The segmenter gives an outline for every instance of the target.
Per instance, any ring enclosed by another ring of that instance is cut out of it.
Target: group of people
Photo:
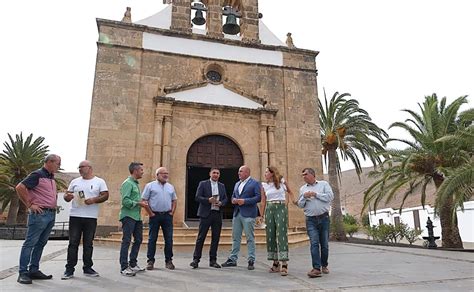
[[[192,260],[190,266],[194,269],[199,267],[203,246],[210,227],[211,231],[211,243],[209,253],[209,266],[215,268],[237,266],[243,232],[245,233],[247,244],[248,270],[253,270],[256,258],[254,228],[258,217],[264,218],[266,229],[267,260],[273,261],[269,273],[279,273],[283,276],[288,275],[288,203],[292,202],[304,210],[312,260],[312,268],[307,275],[312,278],[329,273],[328,265],[329,212],[333,194],[330,186],[326,181],[316,181],[314,168],[303,168],[302,175],[305,183],[300,189],[297,199],[288,184],[275,167],[270,166],[265,170],[264,181],[260,182],[250,176],[250,168],[244,164],[238,171],[239,180],[234,187],[230,200],[234,207],[232,223],[232,250],[226,261],[221,264],[217,263],[217,254],[222,226],[222,212],[229,199],[224,183],[219,182],[220,170],[215,167],[210,168],[209,179],[200,182],[196,191],[195,199],[199,204],[197,214],[200,219],[199,228]],[[173,217],[177,204],[177,196],[174,186],[168,182],[169,172],[164,166],[156,170],[156,180],[148,183],[141,193],[138,180],[142,178],[144,171],[142,163],[132,162],[129,166],[130,176],[121,184],[121,207],[119,217],[123,233],[120,251],[120,273],[125,276],[135,276],[137,272],[154,269],[157,237],[161,227],[165,244],[164,250],[165,267],[171,270],[175,269],[173,262]],[[60,169],[61,159],[58,155],[50,154],[45,159],[44,166],[28,175],[16,188],[19,198],[29,209],[27,234],[21,250],[20,258],[18,282],[22,284],[31,284],[33,280],[51,279],[53,275],[47,275],[39,270],[39,263],[43,249],[54,224],[56,209],[56,187],[53,174]],[[85,276],[100,276],[92,267],[93,240],[96,229],[100,203],[106,202],[109,196],[107,185],[104,180],[94,175],[92,164],[86,160],[79,164],[80,177],[72,180],[63,198],[68,202],[72,201],[69,226],[69,241],[65,271],[61,279],[65,280],[73,278],[78,259],[78,250],[81,239],[83,243],[83,272]],[[137,258],[143,238],[143,223],[140,210],[144,208],[149,216],[149,231],[146,268],[139,267]]]

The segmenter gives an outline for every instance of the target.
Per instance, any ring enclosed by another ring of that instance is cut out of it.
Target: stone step
[[[119,248],[121,244],[121,239],[115,238],[100,238],[98,237],[94,239],[94,245],[103,245],[108,246],[115,247]],[[291,248],[308,245],[309,239],[307,237],[304,239],[289,239],[288,241],[289,247],[293,247]],[[189,242],[181,242],[173,241],[173,247],[195,247],[195,241]],[[230,248],[232,245],[232,241],[224,241],[221,239],[219,243],[219,248]],[[266,241],[258,240],[257,239],[256,244],[258,247],[262,247],[266,246]],[[158,239],[156,246],[161,249],[164,248],[164,243]],[[203,246],[210,246],[210,241],[206,240]],[[246,247],[246,241],[242,239],[241,245]],[[144,240],[141,245],[147,247],[147,241]]]
[[[194,242],[198,234],[196,231],[195,233],[181,234],[173,234],[173,238],[174,242]],[[306,238],[307,236],[306,232],[289,232],[287,237],[297,239],[302,238]],[[221,233],[220,239],[225,241],[226,240],[232,240],[232,233]],[[121,239],[123,234],[119,232],[115,232],[108,237],[107,238],[113,239]],[[258,242],[260,240],[265,241],[267,235],[263,234],[255,234],[255,238]],[[211,231],[209,231],[205,241],[211,241]],[[148,233],[143,233],[143,240],[148,242]],[[160,231],[158,238],[158,240],[162,240],[162,234]],[[242,237],[245,241],[245,234],[242,234]]]
[[[173,245],[179,247],[194,247],[199,228],[193,227],[189,228],[179,227],[174,227],[173,232]],[[307,244],[309,240],[305,231],[300,228],[289,228],[288,235],[288,239],[289,245],[293,247]],[[99,244],[114,245],[119,246],[122,238],[122,232],[113,232],[107,237],[96,237],[95,242]],[[224,227],[221,232],[220,242],[219,245],[225,247],[230,247],[232,244],[232,228]],[[255,239],[257,246],[266,246],[266,238],[265,229],[254,229],[255,235]],[[148,241],[148,228],[144,228],[142,244],[146,245]],[[157,242],[157,246],[162,247],[164,246],[162,232],[160,231]],[[209,231],[204,245],[210,245],[211,239],[211,231]],[[245,234],[242,234],[242,245],[246,245],[246,239]]]

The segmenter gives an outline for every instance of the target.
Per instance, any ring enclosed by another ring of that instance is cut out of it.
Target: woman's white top
[[[285,184],[284,185],[285,181],[282,177],[280,184],[280,188],[278,189],[277,190],[273,182],[262,182],[262,185],[264,189],[266,197],[266,201],[284,201],[286,200],[286,196],[285,194],[287,190]]]

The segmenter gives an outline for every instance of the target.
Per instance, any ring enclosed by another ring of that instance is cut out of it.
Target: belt
[[[55,212],[58,210],[55,208],[42,208],[41,207],[42,211],[47,212]]]
[[[313,216],[309,216],[314,218],[317,219],[318,219],[326,217],[330,214],[327,212],[324,213],[319,215]]]
[[[171,210],[167,211],[159,212],[153,211],[153,213],[160,215],[169,214],[167,213],[171,212]]]
[[[286,201],[282,200],[283,201],[269,201],[266,203],[275,204],[286,204]]]

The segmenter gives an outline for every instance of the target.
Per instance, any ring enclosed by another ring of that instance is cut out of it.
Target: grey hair
[[[143,166],[143,163],[137,162],[131,162],[129,166],[129,170],[130,174],[134,174],[132,173],[141,166]]]
[[[59,156],[55,154],[49,154],[45,157],[44,162],[45,163],[47,163],[49,161],[56,161],[60,159],[60,156]]]
[[[304,168],[302,171],[302,173],[307,172],[311,174],[313,176],[315,176],[315,170],[312,168]]]

